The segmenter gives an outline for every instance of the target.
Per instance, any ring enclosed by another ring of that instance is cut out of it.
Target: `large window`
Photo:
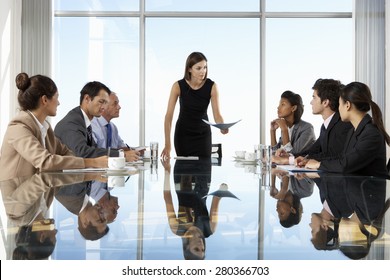
[[[214,143],[223,143],[224,156],[231,157],[236,149],[252,150],[254,143],[269,142],[269,123],[276,115],[276,108],[281,93],[288,89],[302,95],[305,105],[304,119],[313,123],[318,134],[321,118],[311,114],[310,100],[312,93],[311,87],[317,78],[335,78],[347,83],[353,80],[354,67],[353,60],[354,51],[353,40],[352,0],[336,1],[319,0],[315,1],[261,1],[257,0],[235,1],[160,1],[150,0],[104,1],[82,1],[56,0],[54,6],[55,11],[54,32],[54,77],[59,87],[61,104],[53,125],[71,109],[79,104],[79,92],[87,81],[98,80],[106,84],[119,95],[122,107],[120,118],[113,120],[119,127],[121,136],[131,145],[147,144],[151,141],[158,141],[161,148],[164,144],[163,121],[172,84],[183,77],[185,58],[193,51],[202,51],[209,61],[209,77],[215,81],[219,87],[221,109],[226,123],[242,119],[227,135],[221,135],[217,129],[212,128]],[[177,103],[173,127],[179,110]],[[208,117],[213,121],[211,109]]]
[[[265,126],[269,125],[270,121],[277,117],[277,108],[281,94],[286,90],[290,90],[301,95],[304,103],[304,112],[302,119],[313,124],[318,137],[323,119],[319,116],[313,116],[310,103],[313,92],[312,87],[318,78],[330,78],[338,80],[345,84],[353,81],[353,36],[352,32],[353,26],[351,19],[311,19],[287,19],[273,18],[267,20],[266,53],[266,88],[265,95],[267,112]],[[268,132],[266,135],[267,143],[271,140]]]

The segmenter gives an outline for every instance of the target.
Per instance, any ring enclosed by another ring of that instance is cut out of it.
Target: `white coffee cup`
[[[115,170],[120,169],[124,169],[125,167],[125,158],[123,157],[109,157],[108,160],[108,168],[111,169]]]
[[[246,152],[245,155],[245,160],[251,161],[255,161],[256,159],[256,154],[253,152]]]
[[[244,158],[245,156],[245,151],[235,151],[236,157],[239,158]]]
[[[125,185],[125,176],[108,176],[107,186],[110,188],[117,187],[124,187]]]

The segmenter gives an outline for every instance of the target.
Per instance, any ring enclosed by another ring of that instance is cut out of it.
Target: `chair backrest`
[[[218,158],[222,158],[222,144],[220,143],[216,144],[212,144],[212,153],[211,151],[212,156],[218,155],[217,156]]]

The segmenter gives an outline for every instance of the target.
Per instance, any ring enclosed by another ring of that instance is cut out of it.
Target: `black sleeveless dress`
[[[211,131],[210,126],[203,122],[202,119],[208,120],[207,110],[211,99],[211,90],[214,83],[211,79],[207,79],[202,87],[197,90],[192,89],[184,79],[178,81],[180,88],[180,95],[179,99],[180,105],[180,111],[176,125],[174,137],[174,143],[177,156],[188,156],[211,157]]]

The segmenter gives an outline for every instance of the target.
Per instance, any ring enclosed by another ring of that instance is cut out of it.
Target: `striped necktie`
[[[92,146],[93,142],[92,141],[92,128],[90,124],[87,128],[87,142],[88,146]]]

